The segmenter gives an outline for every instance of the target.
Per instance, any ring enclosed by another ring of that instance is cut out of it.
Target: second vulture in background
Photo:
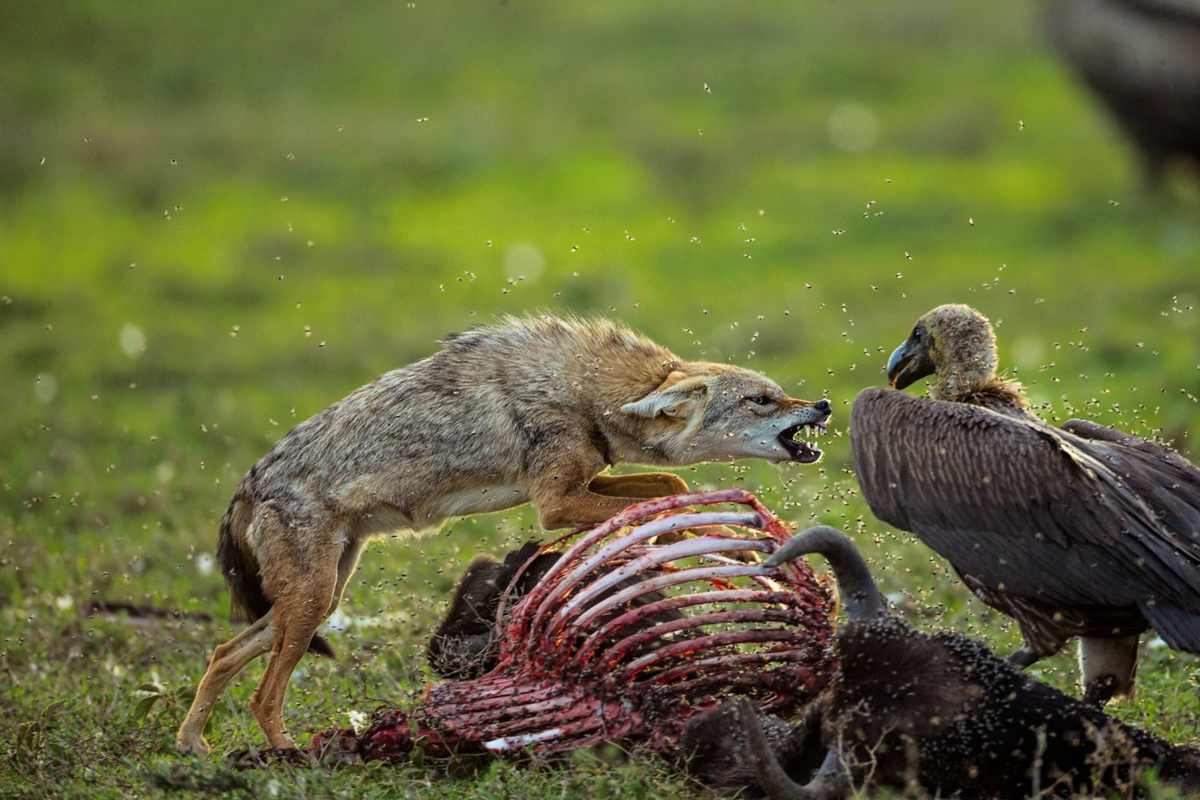
[[[1147,181],[1158,184],[1169,162],[1176,158],[1190,159],[1200,165],[1200,0],[1050,0],[1046,17],[1053,43],[1138,147]]]
[[[1083,420],[1071,420],[1058,429],[1033,416],[1019,383],[998,377],[994,334],[988,320],[966,305],[945,305],[925,314],[888,362],[888,377],[894,389],[868,388],[856,397],[851,422],[852,457],[864,496],[877,518],[916,535],[947,560],[982,601],[1017,620],[1026,645],[1009,659],[1023,668],[1059,651],[1069,638],[1080,636],[1079,654],[1086,700],[1098,704],[1133,690],[1140,633],[1151,627],[1174,649],[1200,654],[1200,470],[1167,447]],[[928,399],[896,391],[930,375]]]

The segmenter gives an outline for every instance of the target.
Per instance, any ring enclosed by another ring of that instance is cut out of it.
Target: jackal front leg
[[[689,491],[686,482],[675,474],[658,472],[623,475],[596,475],[588,480],[577,478],[573,481],[565,478],[563,471],[556,470],[548,472],[531,492],[543,526],[548,529],[599,524],[634,504],[645,500]],[[695,535],[697,531],[683,530],[658,537],[658,543],[669,543],[691,535]],[[708,533],[719,533],[710,529]]]
[[[635,502],[643,500],[688,492],[689,488],[684,480],[677,475],[661,472],[653,472],[624,475],[598,475],[592,479],[588,485],[588,490],[601,495],[629,499]]]
[[[683,479],[671,473],[654,472],[623,475],[599,475],[592,479],[589,485],[590,490],[602,495],[627,498],[634,502],[688,492],[689,488]],[[655,541],[661,544],[671,543],[687,537],[692,532],[685,530],[667,533],[656,537]]]
[[[538,511],[542,526],[547,529],[564,528],[598,524],[612,517],[629,506],[647,499],[688,491],[686,482],[670,473],[645,473],[621,476],[598,475],[607,465],[602,456],[587,443],[558,440],[551,447],[544,447],[530,459],[528,492]]]

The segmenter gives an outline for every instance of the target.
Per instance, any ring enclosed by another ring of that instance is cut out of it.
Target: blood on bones
[[[833,667],[826,660],[833,602],[804,559],[770,570],[745,554],[768,556],[791,535],[789,529],[746,490],[732,489],[682,494],[639,503],[595,528],[576,531],[541,548],[542,553],[564,548],[557,562],[521,599],[503,598],[496,618],[501,654],[496,668],[480,678],[431,684],[414,714],[381,711],[368,731],[355,738],[347,730],[318,735],[312,747],[334,758],[403,759],[418,736],[436,744],[435,750],[552,753],[607,741],[642,742],[655,751],[671,752],[689,717],[734,696],[749,697],[767,713],[787,713],[822,690]],[[687,529],[695,535],[667,544],[654,543],[657,536]],[[747,508],[728,512],[707,507],[734,503]]]

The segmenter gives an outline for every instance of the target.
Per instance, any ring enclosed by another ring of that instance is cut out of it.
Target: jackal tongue
[[[822,451],[808,442],[796,439],[797,435],[808,426],[801,424],[787,429],[780,434],[779,439],[780,443],[794,460],[804,463],[810,463],[820,459]]]

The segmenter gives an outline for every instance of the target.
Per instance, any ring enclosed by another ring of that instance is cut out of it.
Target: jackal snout
[[[826,399],[815,401],[792,398],[777,384],[759,373],[733,366],[709,363],[683,363],[658,390],[636,402],[621,407],[623,412],[661,418],[661,442],[674,448],[677,463],[690,463],[760,457],[777,464],[786,461],[813,463],[821,457],[822,451],[805,439],[797,439],[797,434],[812,437],[823,432],[831,414],[831,403]]]

